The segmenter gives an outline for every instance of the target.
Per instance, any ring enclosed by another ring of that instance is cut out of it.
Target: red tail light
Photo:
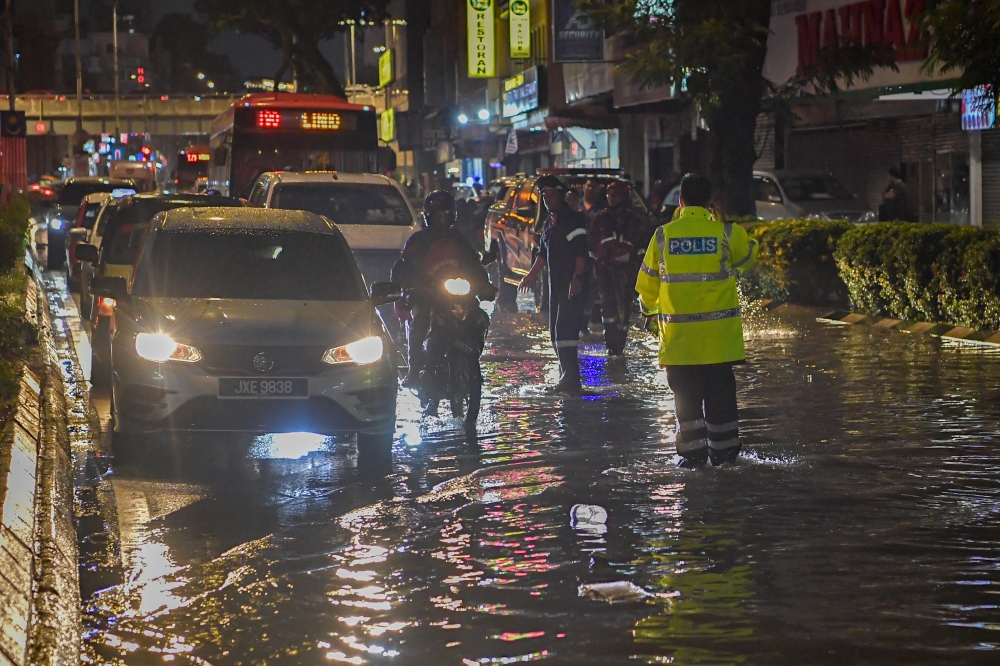
[[[264,109],[257,112],[257,126],[262,128],[273,129],[279,128],[281,124],[281,117],[280,112],[274,110]]]

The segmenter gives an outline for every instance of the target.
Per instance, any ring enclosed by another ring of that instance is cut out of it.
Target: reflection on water
[[[125,580],[89,598],[87,658],[91,663],[304,664],[508,664],[543,660],[571,664],[669,663],[688,664],[996,663],[1000,632],[996,590],[1000,582],[1000,459],[995,448],[1000,359],[972,348],[949,348],[925,338],[838,327],[761,312],[751,315],[747,365],[737,368],[746,454],[736,466],[688,471],[672,466],[673,400],[655,363],[655,341],[642,336],[624,359],[608,359],[598,344],[583,347],[583,376],[593,401],[580,401],[541,394],[556,368],[539,321],[523,314],[494,325],[478,445],[467,445],[447,418],[421,423],[413,394],[401,390],[394,473],[385,479],[366,478],[353,462],[354,450],[306,433],[260,437],[237,451],[179,440],[161,467],[115,471],[114,482]],[[651,594],[616,604],[579,596],[580,585],[629,582]]]

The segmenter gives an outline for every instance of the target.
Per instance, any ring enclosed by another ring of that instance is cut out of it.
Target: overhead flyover
[[[118,130],[122,133],[147,133],[153,135],[177,135],[208,134],[213,119],[231,105],[238,95],[198,96],[176,95],[158,96],[124,96],[119,99]],[[75,95],[49,94],[16,95],[16,110],[25,112],[28,136],[71,136],[76,129],[78,107]],[[115,103],[113,95],[85,95],[81,105],[83,129],[93,135],[115,133]],[[0,95],[0,108],[7,109],[9,105],[6,95]],[[36,126],[40,119],[46,123],[45,132],[38,132]]]

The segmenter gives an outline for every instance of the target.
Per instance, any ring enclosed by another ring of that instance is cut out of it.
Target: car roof
[[[170,231],[255,230],[268,231],[273,230],[333,234],[339,233],[338,227],[325,218],[309,212],[297,210],[273,209],[242,207],[201,207],[199,208],[177,208],[162,213],[162,230]]]
[[[381,174],[368,174],[346,173],[331,171],[283,172],[269,172],[265,174],[282,183],[327,183],[331,182],[357,184],[372,184],[376,185],[395,184],[393,180]]]
[[[238,207],[243,205],[239,200],[227,197],[197,193],[183,193],[171,194],[149,193],[139,193],[121,198],[142,201],[148,200],[174,202],[182,202],[186,201],[202,203],[216,203],[221,207]]]
[[[813,169],[779,169],[775,170],[754,170],[754,175],[767,175],[781,179],[787,177],[813,177],[820,176],[825,177],[833,175],[828,171]]]
[[[109,192],[98,192],[86,195],[85,199],[88,204],[97,203],[102,203],[107,199],[112,197],[112,194]]]
[[[87,184],[98,184],[121,185],[131,185],[135,183],[132,179],[124,178],[85,177],[76,177],[68,180],[65,184],[72,184],[76,183]]]

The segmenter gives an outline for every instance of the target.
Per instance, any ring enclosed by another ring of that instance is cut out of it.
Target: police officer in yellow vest
[[[658,331],[660,343],[659,362],[666,370],[669,385],[674,393],[677,425],[677,450],[683,466],[700,466],[710,458],[715,466],[735,460],[742,448],[739,437],[736,386],[732,365],[745,361],[743,329],[736,282],[737,274],[753,265],[758,248],[741,226],[718,220],[708,208],[712,193],[711,182],[704,176],[688,173],[681,182],[680,207],[673,221],[658,228],[648,247],[636,284],[644,313]]]

